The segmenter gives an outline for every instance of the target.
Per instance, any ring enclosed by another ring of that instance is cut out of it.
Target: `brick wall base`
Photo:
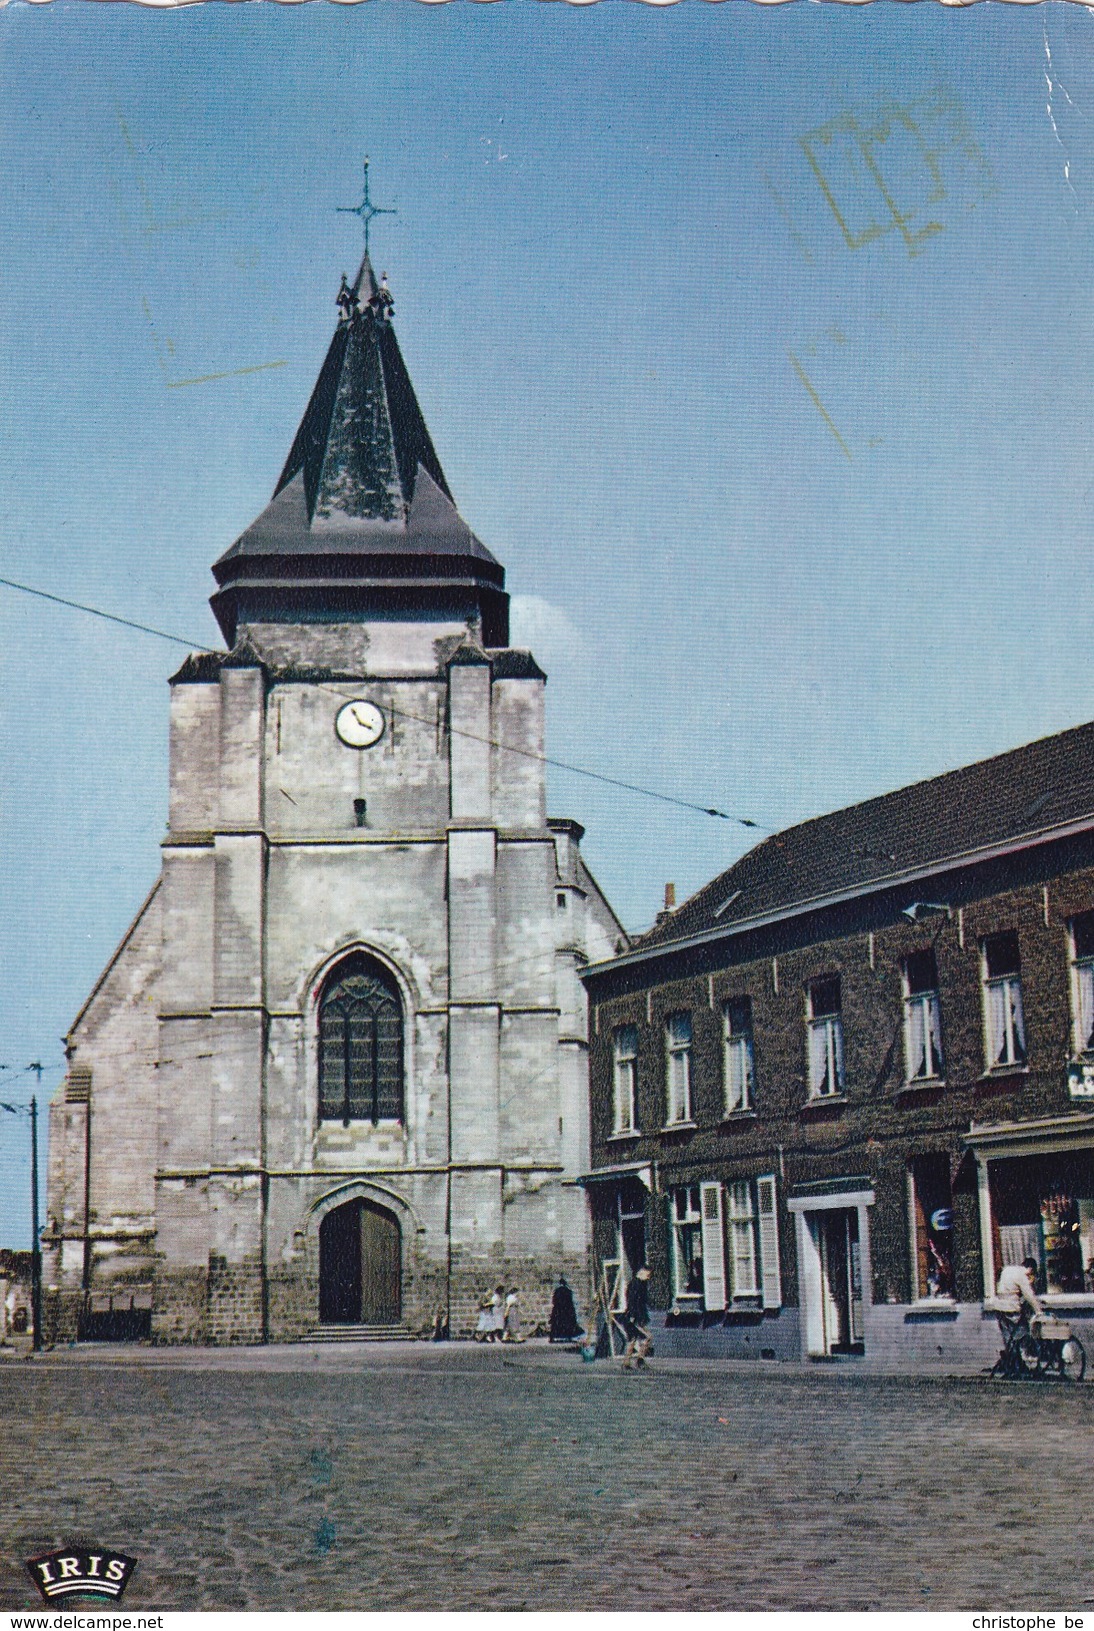
[[[207,1273],[202,1269],[172,1270],[158,1267],[154,1279],[152,1329],[154,1342],[158,1344],[202,1344],[208,1342]]]
[[[210,1255],[207,1293],[208,1303],[208,1341],[215,1345],[255,1344],[265,1340],[265,1288],[261,1260],[253,1259],[234,1265],[215,1255]]]
[[[155,1344],[229,1345],[262,1343],[265,1315],[268,1340],[277,1344],[305,1340],[319,1329],[317,1275],[306,1259],[273,1268],[263,1284],[262,1265],[256,1258],[236,1265],[212,1256],[208,1269],[170,1269],[158,1264],[154,1278],[152,1334]],[[566,1274],[583,1320],[590,1311],[589,1265],[585,1253],[559,1253],[548,1267],[533,1258],[453,1252],[451,1280],[444,1264],[427,1261],[409,1264],[403,1283],[402,1323],[414,1336],[431,1336],[438,1311],[446,1310],[452,1338],[469,1338],[475,1331],[482,1299],[498,1285],[519,1289],[522,1333],[546,1332],[553,1292],[560,1274]],[[44,1296],[43,1327],[45,1342],[53,1344],[75,1340],[83,1301],[81,1292],[53,1291]]]

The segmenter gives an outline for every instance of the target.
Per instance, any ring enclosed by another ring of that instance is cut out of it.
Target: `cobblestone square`
[[[893,1609],[1079,1608],[1094,1601],[1083,1520],[1094,1398],[1091,1387],[878,1376],[845,1365],[818,1369],[655,1360],[644,1373],[530,1345],[517,1350],[398,1344],[208,1352],[71,1353],[0,1364],[3,1401],[0,1607],[15,1611],[38,1603],[22,1562],[34,1553],[83,1541],[118,1547],[140,1560],[124,1603],[132,1609]]]

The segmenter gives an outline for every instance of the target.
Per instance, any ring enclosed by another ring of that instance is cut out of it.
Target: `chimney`
[[[676,908],[675,885],[672,881],[665,884],[664,897],[664,908],[657,914],[655,922],[657,926],[662,924],[672,916]]]

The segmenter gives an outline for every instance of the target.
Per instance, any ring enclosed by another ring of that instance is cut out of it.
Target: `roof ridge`
[[[976,857],[1021,845],[1049,841],[1054,833],[1077,828],[1094,817],[1094,724],[1093,720],[811,818],[762,839],[695,892],[666,919],[653,923],[637,941],[638,948],[666,946],[696,934],[714,934],[768,913],[805,912],[824,900],[870,890],[900,887],[901,882],[972,863]]]
[[[1028,742],[981,759],[905,783],[898,787],[804,819],[769,835],[762,842],[768,843],[838,816],[848,814],[898,798],[915,790],[944,782],[952,778],[983,770],[1046,743],[1060,741],[1066,737],[1087,732],[1094,733],[1094,721],[1089,721],[1060,732],[1047,733]],[[745,854],[752,854],[762,846],[757,845]]]

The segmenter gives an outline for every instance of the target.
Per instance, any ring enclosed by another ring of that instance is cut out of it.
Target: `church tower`
[[[588,1164],[587,1030],[579,968],[618,949],[624,933],[580,858],[580,825],[545,815],[543,673],[529,652],[510,648],[505,571],[459,516],[398,348],[387,281],[377,284],[366,252],[354,284],[342,283],[337,328],[269,506],[215,564],[213,607],[228,649],[191,655],[171,681],[170,806],[160,879],[71,1029],[68,1080],[51,1109],[47,1297],[56,1332],[218,1342],[288,1340],[360,1327],[423,1330],[445,1308],[455,1334],[472,1328],[478,1296],[502,1280],[523,1290],[526,1317],[542,1318],[559,1272],[585,1279],[587,1220],[577,1176]]]

